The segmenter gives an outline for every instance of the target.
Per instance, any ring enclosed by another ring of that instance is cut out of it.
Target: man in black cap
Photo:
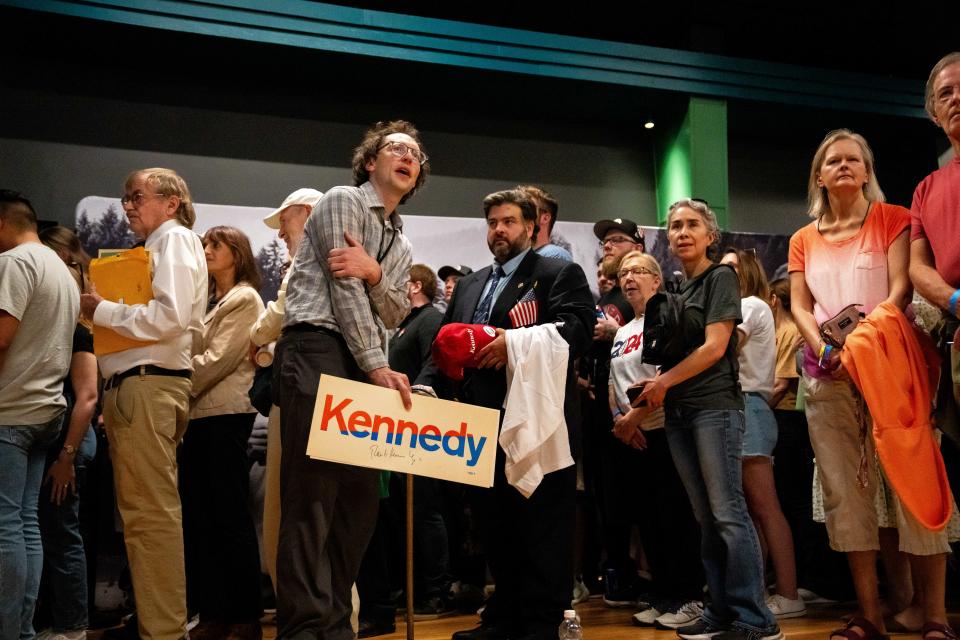
[[[444,302],[449,303],[456,285],[460,278],[474,272],[470,267],[463,265],[448,265],[440,268],[438,272],[439,279],[444,282]]]
[[[624,494],[624,490],[633,491],[629,484],[623,485],[623,472],[636,463],[634,450],[626,447],[613,436],[608,386],[612,343],[618,329],[635,318],[632,308],[616,282],[610,291],[599,298],[598,307],[603,314],[595,326],[592,354],[594,360],[593,379],[596,400],[593,433],[584,433],[584,466],[588,484],[593,484],[601,517],[601,539],[606,550],[604,603],[613,607],[633,607],[637,597],[635,585],[637,578],[636,564],[629,556],[631,519],[629,508],[631,498]],[[623,255],[635,250],[645,251],[644,232],[631,220],[616,218],[597,222],[593,228],[603,254],[601,268],[607,278],[615,278]]]

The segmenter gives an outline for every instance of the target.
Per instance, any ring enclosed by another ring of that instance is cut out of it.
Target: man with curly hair
[[[335,186],[317,203],[305,226],[287,288],[282,334],[275,348],[274,384],[281,413],[281,517],[277,563],[278,637],[353,640],[350,591],[376,522],[378,499],[378,471],[308,458],[306,450],[320,375],[324,373],[398,390],[409,409],[411,389],[407,376],[390,368],[385,354],[386,330],[396,328],[409,312],[407,285],[411,264],[411,244],[401,232],[402,221],[395,210],[422,185],[430,167],[416,128],[407,121],[380,122],[368,130],[353,156],[353,186]]]

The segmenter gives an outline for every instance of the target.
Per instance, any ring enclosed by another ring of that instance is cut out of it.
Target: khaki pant
[[[268,426],[267,439],[266,467],[264,475],[264,503],[262,545],[262,553],[267,570],[275,589],[277,584],[277,549],[279,536],[280,516],[280,470],[281,450],[280,427],[280,408],[274,404],[270,411]]]
[[[110,446],[117,500],[124,528],[124,536],[135,594],[140,636],[147,640],[176,640],[185,636],[187,616],[181,505],[178,491],[176,450],[188,424],[190,380],[182,377],[148,375],[125,378],[118,387],[105,392],[103,414]]]
[[[806,390],[805,407],[811,444],[814,450],[823,493],[824,514],[831,546],[835,550],[843,552],[879,550],[879,528],[875,497],[878,486],[877,458],[872,435],[872,420],[866,411],[867,430],[865,452],[867,487],[861,488],[858,483],[857,474],[861,457],[859,419],[860,405],[859,396],[853,384],[846,382],[817,379],[804,375],[803,382]],[[901,551],[915,555],[933,555],[950,552],[946,531],[934,532],[922,526],[891,492]]]

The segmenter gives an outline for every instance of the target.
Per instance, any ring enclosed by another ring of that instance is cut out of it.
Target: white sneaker
[[[655,621],[655,626],[660,629],[675,629],[692,624],[699,620],[703,612],[703,603],[699,601],[691,601],[682,605],[674,612],[668,612],[658,617]]]
[[[663,614],[655,606],[651,606],[646,609],[637,613],[632,616],[634,625],[644,627],[649,627],[654,626],[655,620]]]
[[[571,603],[571,605],[579,604],[588,600],[590,596],[590,592],[584,583],[581,578],[575,578]]]
[[[805,616],[807,612],[805,604],[802,598],[794,599],[790,599],[778,594],[773,594],[767,598],[766,603],[769,609],[774,616],[779,619],[784,619]]]
[[[798,588],[798,595],[805,603],[812,604],[836,604],[837,601],[822,596],[810,590],[803,588]]]

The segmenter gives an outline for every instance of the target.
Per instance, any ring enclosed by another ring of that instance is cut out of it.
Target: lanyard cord
[[[386,234],[386,227],[384,222],[383,233],[380,240],[380,245],[377,256],[377,262],[381,263],[390,250],[394,242],[399,231],[398,229],[394,228],[390,241],[385,250],[383,248],[384,235]]]

